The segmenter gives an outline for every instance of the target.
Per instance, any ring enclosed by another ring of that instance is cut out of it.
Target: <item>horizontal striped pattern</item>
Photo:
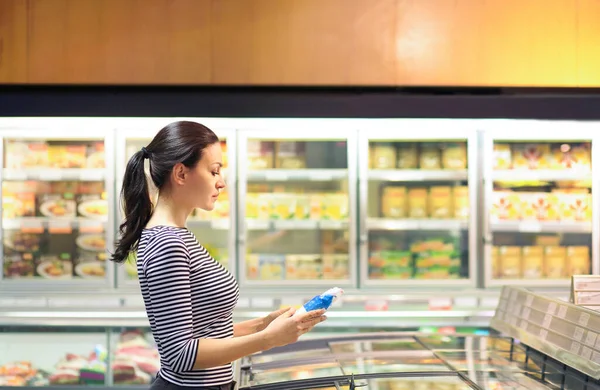
[[[232,313],[239,296],[238,284],[230,273],[213,259],[207,251],[198,242],[195,236],[188,229],[166,226],[157,226],[143,231],[138,247],[137,266],[141,290],[153,335],[158,347],[161,360],[160,376],[168,381],[181,386],[211,386],[229,383],[233,380],[232,364],[201,370],[194,370],[193,366],[198,352],[198,338],[233,338]]]

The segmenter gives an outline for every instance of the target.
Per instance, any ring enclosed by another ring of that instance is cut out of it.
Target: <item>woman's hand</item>
[[[289,307],[287,308],[283,308],[273,312],[262,318],[262,322],[258,325],[257,330],[258,332],[262,331],[268,327],[274,320],[289,310],[293,309]]]
[[[310,331],[318,324],[326,320],[326,317],[324,316],[325,310],[316,310],[294,317],[295,309],[287,309],[273,320],[263,331],[266,338],[268,349],[287,345],[296,342],[300,336]]]

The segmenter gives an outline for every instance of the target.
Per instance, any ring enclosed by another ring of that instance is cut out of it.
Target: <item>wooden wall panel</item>
[[[426,0],[26,0],[0,0],[0,82],[61,83],[271,85],[380,85],[523,86],[600,86],[600,0]]]
[[[600,86],[600,0],[578,0],[577,29],[577,37],[578,41],[577,52],[577,61],[578,85],[587,87],[596,86]]]
[[[27,80],[27,2],[20,0],[0,0],[0,83],[25,83]]]
[[[318,0],[257,0],[240,2],[236,0],[213,1],[213,83],[228,84],[249,82],[253,84],[302,84],[335,85],[354,84],[389,85],[395,83],[395,55],[392,49],[395,32],[395,0],[329,0],[325,2]]]

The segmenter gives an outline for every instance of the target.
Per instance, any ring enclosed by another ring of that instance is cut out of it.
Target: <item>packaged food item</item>
[[[103,192],[95,194],[85,193],[81,193],[76,196],[77,212],[78,216],[93,219],[106,219],[108,215],[108,204],[106,196],[106,192]]]
[[[467,168],[467,147],[466,143],[462,142],[456,143],[446,143],[442,150],[442,164],[444,169],[457,170],[462,170]]]
[[[3,185],[2,210],[4,219],[10,219],[34,216],[36,211],[35,202],[35,192],[27,192],[25,187],[18,185],[22,183],[4,182]]]
[[[409,218],[422,219],[428,217],[428,190],[425,188],[410,188],[408,191],[408,212]]]
[[[388,186],[383,189],[382,202],[381,201],[382,215],[385,218],[406,218],[407,204],[407,191],[406,187],[400,186]]]
[[[278,141],[276,144],[276,168],[287,169],[301,169],[306,168],[306,161],[305,142],[295,141]]]
[[[559,215],[560,220],[569,221],[587,221],[591,220],[592,213],[591,202],[591,196],[586,189],[579,190],[568,190],[562,189],[553,191],[553,193],[557,199]]]
[[[300,220],[306,220],[310,218],[310,195],[306,194],[294,194],[295,198],[295,219]]]
[[[500,277],[506,279],[520,279],[522,276],[522,254],[521,247],[515,246],[500,246],[499,249],[499,262],[501,267],[500,270]]]
[[[327,220],[333,220],[340,221],[348,219],[348,198],[346,194],[326,194],[323,198],[323,218]]]
[[[249,280],[258,280],[259,278],[259,254],[250,253],[246,255],[246,275]]]
[[[222,169],[227,169],[229,165],[228,156],[228,149],[227,142],[223,140],[224,141],[220,141],[220,143],[222,154]]]
[[[246,196],[246,209],[245,213],[247,219],[257,219],[259,214],[259,201],[260,197],[259,194],[255,193],[248,193]]]
[[[522,203],[520,199],[520,194],[512,191],[494,191],[492,194],[492,207],[490,213],[492,220],[520,220],[522,213]]]
[[[323,309],[328,310],[332,304],[342,296],[344,292],[342,288],[335,287],[328,290],[321,294],[314,297],[295,312],[294,316],[298,316],[306,313],[312,311]]]
[[[585,275],[590,274],[591,270],[590,263],[590,252],[588,246],[567,246],[567,255],[568,265],[567,276],[580,275]]]
[[[497,246],[492,246],[491,251],[491,263],[492,277],[493,279],[497,279],[501,278],[501,265],[499,262],[500,255],[499,254],[499,247]]]
[[[104,142],[93,142],[87,147],[86,168],[91,169],[100,169],[105,168],[106,164],[105,159],[105,146]],[[226,154],[224,150],[223,157],[225,160]]]
[[[518,193],[522,203],[521,208],[521,219],[525,220],[546,221],[554,219],[558,216],[556,212],[552,212],[557,209],[552,203],[556,204],[549,195],[551,195],[546,193],[530,192]]]
[[[402,142],[397,145],[397,169],[417,169],[419,164],[418,151],[418,147],[416,143],[406,142]]]
[[[384,279],[407,279],[411,278],[413,274],[412,253],[409,251],[399,251],[394,250],[390,251],[381,251],[379,254],[383,261],[383,265],[381,268],[382,275]]]
[[[549,144],[538,144],[524,143],[522,144],[514,144],[512,149],[513,163],[513,169],[545,169],[549,167],[548,159],[551,154]]]
[[[319,220],[323,219],[324,203],[325,198],[327,194],[317,193],[311,193],[310,196],[310,220]]]
[[[453,205],[452,192],[452,188],[449,186],[431,186],[429,193],[429,217],[439,219],[444,219],[451,218],[453,214],[452,205]]]
[[[40,251],[43,235],[39,234],[25,232],[18,230],[5,230],[3,240],[5,254],[14,252],[27,253],[36,253]]]
[[[34,257],[32,253],[15,253],[10,255],[5,253],[4,255],[3,268],[3,272],[4,278],[10,279],[23,278],[30,278],[34,277]]]
[[[389,142],[376,142],[371,144],[372,158],[372,169],[394,169],[396,166],[396,148],[393,143]]]
[[[224,190],[226,191],[221,192],[212,212],[212,217],[215,218],[224,219],[229,217],[230,203],[228,193],[228,191]]]
[[[70,193],[63,194],[44,194],[39,196],[37,209],[40,216],[52,218],[71,218],[76,216],[76,203],[74,199],[74,194]]]
[[[273,207],[272,203],[274,194],[265,193],[258,194],[258,213],[257,218],[260,220],[266,220],[270,219],[271,213],[272,215],[271,208]]]
[[[470,214],[469,205],[469,188],[466,186],[454,186],[452,196],[454,202],[453,207],[453,212],[454,218],[464,220],[468,219]]]
[[[26,158],[28,154],[29,150],[28,146],[26,142],[19,141],[7,140],[5,143],[5,168],[10,169],[20,169],[25,168],[26,162]]]
[[[39,259],[36,269],[37,275],[46,279],[71,279],[73,275],[73,268],[72,257],[70,253],[62,253],[58,255],[42,255]]]
[[[422,143],[420,151],[420,157],[419,161],[420,169],[429,170],[442,169],[442,164],[441,159],[440,150],[437,143]]]
[[[558,246],[546,246],[545,249],[545,273],[547,278],[552,279],[561,279],[567,277],[567,254],[566,247]]]
[[[522,248],[522,259],[523,279],[540,279],[543,277],[544,257],[544,248],[540,246],[526,246]]]
[[[253,140],[248,140],[248,156],[247,154],[249,169],[256,170],[265,169],[269,169],[274,167],[274,143],[265,141]]]
[[[322,256],[323,262],[323,279],[334,280],[343,280],[349,278],[349,256],[346,254],[327,254]]]
[[[259,269],[260,275],[260,280],[281,280],[285,279],[285,255],[269,254],[260,254],[258,260]]]
[[[493,154],[494,164],[493,166],[494,170],[506,170],[512,168],[512,153],[511,148],[509,144],[499,143],[495,143],[493,149],[494,149]]]
[[[591,170],[591,148],[589,143],[565,143],[558,145],[554,145],[552,148],[552,158],[550,168],[555,169],[571,169],[579,171],[587,171]]]
[[[6,152],[10,154],[7,158],[7,166],[16,169],[49,168],[48,144],[46,142],[38,141],[33,142],[16,142],[11,145],[9,143],[9,150]]]
[[[74,272],[76,276],[86,279],[102,279],[106,277],[106,254],[104,253],[91,254],[85,253],[80,253],[74,262]]]

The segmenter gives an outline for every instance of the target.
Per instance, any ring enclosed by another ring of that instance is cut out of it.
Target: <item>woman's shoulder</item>
[[[188,229],[169,226],[155,226],[153,227],[144,229],[144,230],[140,239],[140,245],[144,250],[145,253],[151,253],[156,248],[160,248],[164,250],[167,247],[171,247],[185,249],[189,248],[189,233]]]

